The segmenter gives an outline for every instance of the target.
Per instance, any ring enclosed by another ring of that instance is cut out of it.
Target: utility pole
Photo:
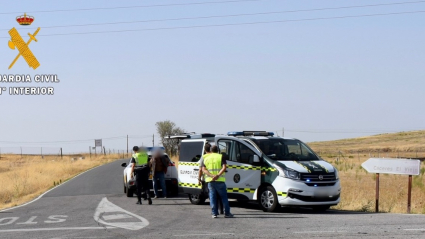
[[[284,128],[282,128],[282,137],[284,137]]]
[[[153,135],[153,141],[152,139],[153,146],[154,148],[154,133]]]
[[[129,153],[128,150],[129,146],[128,148],[128,134],[127,137],[127,157]]]

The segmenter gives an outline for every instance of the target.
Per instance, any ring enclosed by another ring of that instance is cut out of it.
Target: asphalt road
[[[236,218],[227,219],[220,216],[216,219],[211,218],[209,204],[197,206],[190,204],[189,200],[183,195],[173,198],[154,200],[153,205],[144,204],[140,206],[135,204],[136,198],[127,198],[123,192],[121,163],[128,160],[121,160],[96,168],[77,177],[52,190],[36,201],[24,206],[0,212],[0,238],[132,238],[315,238],[425,238],[425,215],[420,215],[359,213],[333,210],[323,213],[315,213],[307,209],[283,209],[277,213],[266,213],[262,211],[254,204],[240,205],[236,202],[231,202],[231,209]]]

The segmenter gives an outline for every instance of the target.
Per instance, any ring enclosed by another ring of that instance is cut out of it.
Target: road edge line
[[[99,165],[95,167],[89,169],[78,174],[73,177],[72,177],[61,184],[58,185],[48,190],[40,195],[36,198],[28,202],[21,205],[15,206],[13,207],[0,210],[0,212],[3,212],[14,209],[26,206],[38,200],[44,196],[44,195],[57,188],[65,184],[79,176],[85,173],[102,166],[107,165],[105,164],[101,165]],[[122,160],[123,159],[119,159],[115,161]]]

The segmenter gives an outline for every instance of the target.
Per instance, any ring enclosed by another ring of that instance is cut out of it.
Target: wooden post
[[[376,197],[375,208],[375,212],[378,213],[379,211],[379,173],[376,173]]]
[[[90,159],[91,157],[91,147],[89,145],[89,149]]]
[[[409,175],[408,184],[408,198],[407,209],[407,213],[410,214],[411,212],[411,196],[412,180],[412,175]]]
[[[41,158],[43,158],[43,154],[42,147],[41,148]]]

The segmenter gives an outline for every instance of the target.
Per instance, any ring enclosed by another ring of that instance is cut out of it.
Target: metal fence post
[[[408,182],[408,198],[407,209],[407,213],[410,214],[411,212],[411,196],[412,180],[412,175],[409,175]]]
[[[63,159],[63,153],[62,146],[60,149],[61,159]]]
[[[379,173],[376,173],[376,195],[375,212],[378,213],[379,211]]]

